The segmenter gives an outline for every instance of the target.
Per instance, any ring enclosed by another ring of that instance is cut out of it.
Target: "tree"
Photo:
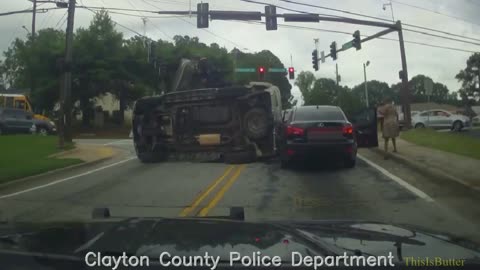
[[[466,63],[467,65],[465,69],[460,71],[455,77],[458,81],[462,83],[461,89],[459,91],[460,96],[465,103],[473,104],[474,102],[473,97],[480,97],[480,89],[477,88],[476,83],[476,78],[480,78],[480,53],[475,53],[470,56]]]
[[[297,79],[295,80],[295,84],[299,89],[302,94],[303,97],[307,96],[311,91],[313,88],[316,79],[313,73],[308,71],[302,71],[297,75]]]
[[[265,67],[267,71],[265,75],[265,80],[277,86],[280,90],[282,98],[282,106],[286,108],[290,107],[292,100],[291,89],[292,87],[287,78],[287,72],[281,73],[276,73],[268,72],[268,68],[285,68],[285,67],[278,57],[268,50],[264,50],[257,53],[244,53],[236,49],[234,49],[230,54],[232,59],[235,59],[237,67],[255,68],[256,69],[261,66]],[[252,81],[258,81],[258,76],[256,72],[254,73],[239,73],[235,74],[235,83],[242,84]]]
[[[397,96],[387,83],[374,80],[372,80],[367,82],[368,97],[370,105],[374,105],[379,104],[387,97],[394,99],[398,98]],[[365,97],[365,83],[362,83],[352,88],[353,95],[363,104],[366,104]]]
[[[58,65],[58,59],[62,56],[64,51],[65,37],[62,31],[51,29],[42,29],[37,34],[34,45],[34,47],[30,36],[27,40],[16,39],[4,53],[5,58],[3,68],[5,79],[8,85],[15,88],[30,88],[32,76],[35,76],[36,86],[35,92],[31,92],[31,98],[36,111],[51,110],[58,99],[60,83]]]

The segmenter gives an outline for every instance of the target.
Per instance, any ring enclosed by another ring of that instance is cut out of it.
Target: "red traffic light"
[[[265,68],[263,67],[259,67],[258,70],[260,73],[264,73],[265,72]]]
[[[288,71],[291,73],[294,72],[294,68],[292,67],[290,67]]]

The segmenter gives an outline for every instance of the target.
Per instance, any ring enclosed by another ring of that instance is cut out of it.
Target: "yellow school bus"
[[[18,94],[4,94],[0,93],[0,107],[8,108],[12,108],[24,110],[33,113],[33,108],[29,99],[26,95]],[[39,114],[34,114],[34,118],[37,119],[41,120],[50,121],[51,120],[47,117]]]

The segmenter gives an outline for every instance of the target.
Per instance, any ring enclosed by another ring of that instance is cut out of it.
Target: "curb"
[[[438,169],[422,165],[403,157],[391,153],[387,153],[387,156],[391,159],[396,161],[408,167],[429,178],[442,179],[442,180],[452,182],[452,181],[462,185],[470,189],[473,189],[480,192],[480,187],[475,187],[463,180]],[[384,151],[377,148],[371,148],[370,150],[382,156],[386,155]]]
[[[111,159],[113,158],[113,154],[112,156],[106,157],[99,159],[87,162],[84,162],[61,168],[34,175],[18,179],[13,180],[6,183],[0,184],[0,189],[2,189],[18,184],[31,180],[45,176],[53,174],[70,170],[75,169],[91,166]]]
[[[48,158],[53,158],[60,157],[60,156],[69,154],[74,153],[80,150],[76,147],[73,149],[72,149],[64,151],[59,152],[48,156]]]

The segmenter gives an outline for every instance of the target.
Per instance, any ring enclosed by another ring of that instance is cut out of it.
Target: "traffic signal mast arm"
[[[397,29],[396,29],[388,28],[390,29],[386,29],[368,37],[363,38],[360,42],[362,43],[362,44],[366,42],[393,32],[397,31]],[[351,48],[351,47],[347,48],[340,48],[336,50],[337,55],[340,52],[345,51]],[[331,55],[331,53],[329,53],[329,54],[324,57],[330,57]]]

